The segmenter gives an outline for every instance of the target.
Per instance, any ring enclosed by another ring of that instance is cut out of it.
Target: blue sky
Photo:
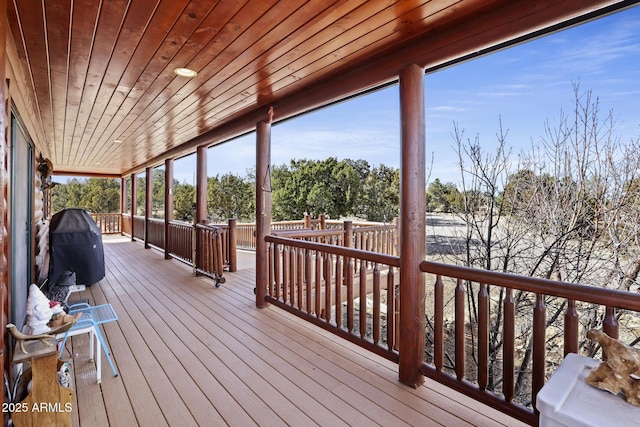
[[[454,121],[473,140],[477,135],[482,145],[490,150],[494,147],[500,118],[504,129],[508,130],[507,143],[515,154],[528,149],[543,137],[545,120],[556,123],[562,110],[570,114],[573,107],[573,83],[579,82],[582,91],[591,90],[599,99],[601,111],[613,110],[617,123],[617,133],[623,142],[638,138],[640,133],[640,6],[496,53],[426,75],[425,80],[427,156],[427,167],[434,166],[429,174],[430,180],[437,178],[445,182],[459,183],[452,133]],[[288,164],[290,159],[323,159],[329,156],[366,160],[372,165],[384,164],[399,167],[399,106],[397,85],[273,126],[272,131],[272,164]],[[255,164],[255,135],[251,134],[209,149],[208,175],[232,173],[242,176]],[[193,183],[194,156],[176,162],[176,180]]]

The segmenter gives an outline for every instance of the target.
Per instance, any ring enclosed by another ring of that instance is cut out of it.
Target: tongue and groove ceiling
[[[527,36],[537,34],[636,3],[627,1],[600,1],[430,0],[290,0],[284,1],[262,0],[8,0],[9,26],[37,124],[31,135],[39,152],[52,161],[56,173],[125,174],[195,150],[196,146],[219,143],[254,128],[257,120],[267,119],[268,108],[274,106],[276,121],[395,80],[400,69],[414,62],[429,69]],[[198,72],[193,79],[177,76],[173,69],[186,66]]]

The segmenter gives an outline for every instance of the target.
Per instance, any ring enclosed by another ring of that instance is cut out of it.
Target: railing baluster
[[[347,277],[347,284],[346,282],[347,290],[347,328],[350,333],[353,331],[354,325],[354,283],[355,267],[353,259],[349,259],[349,269],[350,271]]]
[[[393,267],[389,266],[388,268],[387,281],[387,345],[390,350],[396,348],[395,335],[395,285],[394,281],[395,273]]]
[[[280,272],[281,272],[280,266],[281,266],[280,262],[281,258],[279,245],[277,243],[273,245],[274,269],[274,291],[276,299],[280,299],[281,276]]]
[[[535,299],[535,303],[533,309],[533,338],[532,393],[533,403],[535,408],[535,400],[538,393],[544,385],[545,377],[545,356],[546,334],[546,306],[543,294],[536,294]]]
[[[578,353],[578,314],[576,308],[575,300],[568,299],[566,309],[564,315],[564,356],[570,353]]]
[[[324,307],[325,315],[325,320],[330,323],[331,317],[331,293],[332,273],[331,275],[332,260],[331,255],[327,252],[325,252],[324,257],[324,266],[325,288],[325,309]]]
[[[268,278],[267,295],[273,297],[274,271],[274,248],[275,244],[268,244],[266,250],[267,248],[268,271]]]
[[[394,329],[394,341],[393,350],[398,350],[398,345],[400,338],[400,333],[398,325],[400,324],[400,300],[394,289],[395,298],[394,296],[394,323],[396,326]]]
[[[215,243],[213,233],[209,230],[203,230],[202,236],[203,242],[204,247],[205,245],[205,256],[203,260],[203,271],[210,271],[214,268],[215,252]]]
[[[295,247],[291,247],[289,254],[290,258],[289,265],[290,272],[289,273],[289,300],[292,307],[295,305],[296,293],[296,278],[297,280],[296,272],[296,268],[297,250]]]
[[[290,269],[289,268],[289,250],[290,252],[289,246],[285,245],[283,246],[282,259],[283,260],[282,267],[282,283],[281,287],[282,295],[282,301],[287,304],[288,298],[288,285]]]
[[[322,284],[322,255],[319,251],[315,251],[315,281],[314,285],[315,293],[314,291],[315,313],[316,317],[319,318],[321,317],[321,306]]]
[[[308,314],[313,314],[312,297],[313,284],[312,280],[313,276],[312,271],[312,250],[305,250],[306,254],[305,259],[305,277],[306,305],[305,309]]]
[[[444,348],[444,287],[441,276],[437,274],[434,289],[434,332],[433,336],[434,344],[434,364],[437,371],[441,371],[443,366]]]
[[[303,305],[303,299],[304,273],[304,267],[305,263],[304,253],[302,248],[298,248],[297,255],[297,305],[298,309],[302,309]]]
[[[465,292],[462,279],[457,279],[457,285],[455,291],[455,370],[458,381],[465,377],[465,296]]]
[[[514,388],[514,382],[515,328],[515,306],[513,294],[513,290],[507,287],[504,304],[503,347],[503,393],[506,401],[511,402],[513,398]]]
[[[478,294],[479,315],[478,320],[478,383],[480,390],[485,390],[488,384],[489,364],[489,296],[487,286],[485,283],[480,283],[480,288]]]
[[[359,305],[359,329],[360,337],[363,338],[366,336],[367,310],[366,309],[367,295],[366,280],[367,282],[366,261],[361,259],[360,266],[359,295],[360,304]]]
[[[618,339],[619,329],[618,322],[616,316],[616,311],[614,307],[606,306],[605,311],[605,316],[603,322],[603,332],[615,339]]]
[[[335,317],[336,325],[339,329],[342,325],[342,291],[343,275],[342,256],[337,255],[336,258],[335,272],[336,271],[335,278]]]
[[[218,264],[217,269],[218,267],[218,274],[222,275],[224,267],[225,261],[225,253],[228,253],[227,247],[225,243],[225,238],[226,234],[223,229],[219,229],[219,230],[216,234],[217,260]]]
[[[375,262],[373,272],[373,343],[378,344],[380,337],[380,308],[381,298],[380,279],[380,275],[379,264]]]

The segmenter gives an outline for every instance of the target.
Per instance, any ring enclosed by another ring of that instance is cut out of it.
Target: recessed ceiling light
[[[178,75],[178,76],[187,77],[191,78],[196,76],[197,72],[191,69],[187,68],[176,68],[175,70],[174,68],[174,73]]]
[[[122,143],[123,141],[119,139],[114,139],[113,142],[116,143]]]

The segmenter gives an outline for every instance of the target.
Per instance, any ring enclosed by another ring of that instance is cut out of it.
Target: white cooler
[[[562,426],[573,427],[617,427],[640,426],[640,408],[627,403],[621,393],[615,395],[587,384],[585,380],[591,370],[599,365],[600,361],[570,352],[537,396],[537,408],[540,413],[540,427],[558,427]]]

